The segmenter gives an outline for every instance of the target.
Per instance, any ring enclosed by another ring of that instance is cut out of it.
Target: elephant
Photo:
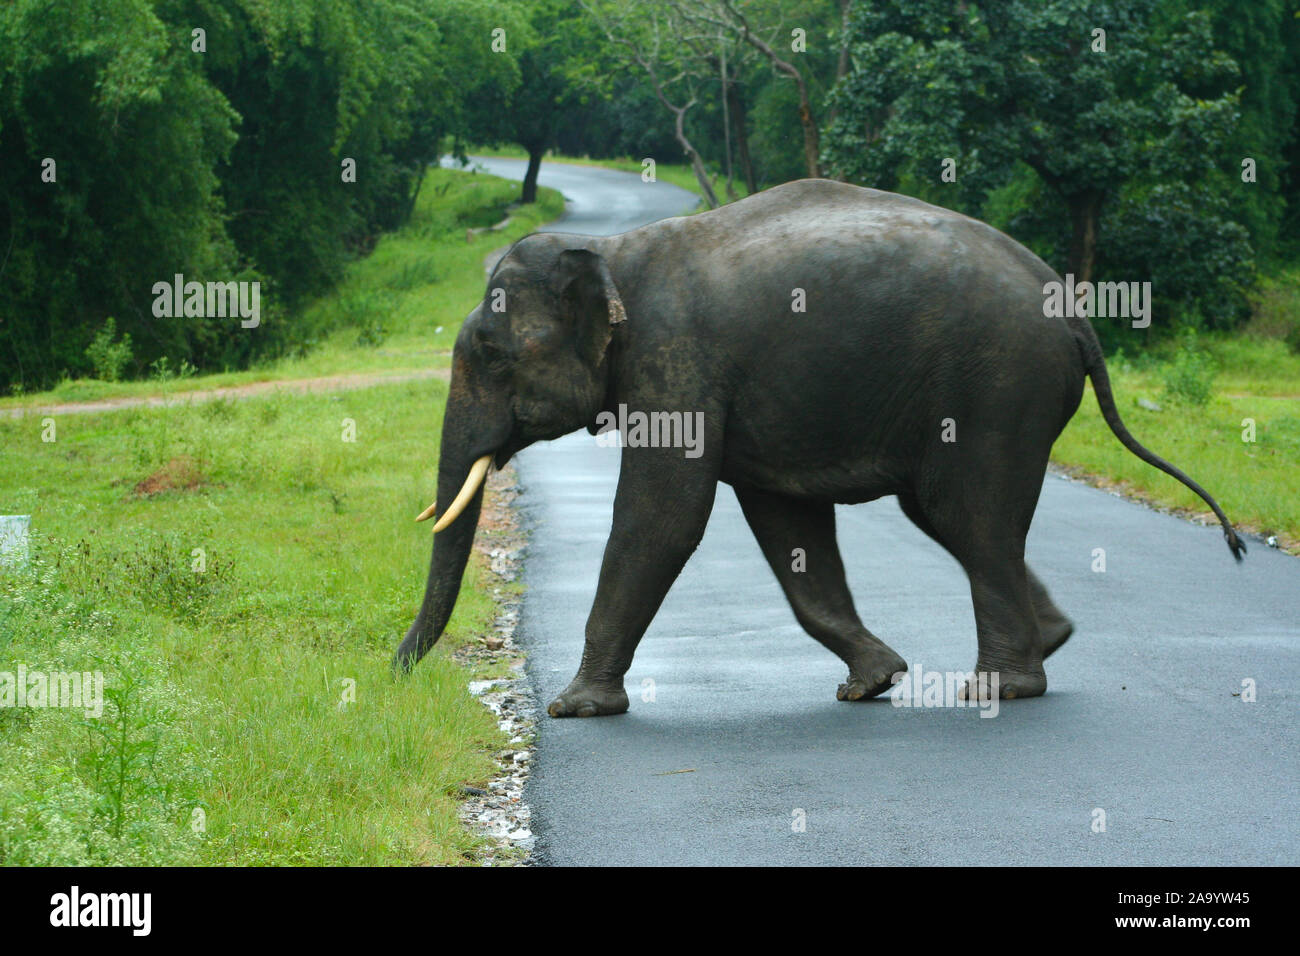
[[[396,672],[409,670],[439,638],[452,611],[478,522],[484,474],[535,442],[551,440],[585,427],[594,434],[614,415],[691,416],[701,425],[693,455],[671,441],[624,443],[611,525],[577,675],[547,707],[552,717],[611,715],[628,710],[623,679],[640,639],[706,529],[718,481],[729,484],[800,625],[849,668],[836,698],[852,702],[880,695],[908,668],[903,658],[863,625],[854,607],[837,545],[834,507],[895,495],[907,517],[956,558],[968,576],[977,627],[976,674],[997,675],[997,683],[969,681],[963,691],[1026,699],[1046,692],[1044,660],[1068,641],[1074,627],[1024,560],[1025,543],[1054,443],[1080,404],[1085,378],[1090,378],[1105,422],[1126,449],[1194,490],[1216,514],[1237,561],[1246,549],[1220,506],[1194,480],[1138,443],[1120,420],[1096,332],[1087,317],[1049,315],[1044,292],[1060,277],[1038,257],[988,224],[911,197],[832,181],[800,179],[711,211],[661,221],[609,238],[537,232],[513,244],[492,270],[483,301],[469,314],[456,339],[438,463],[436,502],[449,503],[438,521],[424,599],[394,658]],[[794,549],[802,549],[805,566],[795,571]]]

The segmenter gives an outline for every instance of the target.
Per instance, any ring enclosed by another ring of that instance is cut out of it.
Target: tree
[[[1286,184],[1299,170],[1286,160],[1287,150],[1296,147],[1297,111],[1300,107],[1300,18],[1296,15],[1294,3],[1287,0],[1255,0],[1247,5],[1232,0],[1199,0],[1210,15],[1216,44],[1237,62],[1241,70],[1241,120],[1238,131],[1219,158],[1224,167],[1237,167],[1247,156],[1255,161],[1256,183],[1231,189],[1226,196],[1233,215],[1249,229],[1252,241],[1262,256],[1275,252],[1278,235],[1287,216],[1300,217],[1300,191],[1286,189]]]
[[[522,146],[528,154],[528,163],[521,191],[521,202],[536,202],[537,178],[545,152],[556,146],[564,130],[572,124],[574,114],[582,110],[592,95],[573,78],[571,71],[573,61],[585,59],[603,40],[576,0],[536,0],[527,7],[528,31],[517,39],[521,50],[518,61],[520,80],[504,110],[479,110],[469,139],[487,146],[509,141]]]
[[[671,42],[687,32],[688,27],[678,8],[671,5],[661,10],[655,6],[641,7],[623,2],[598,2],[594,0],[581,0],[583,5],[607,39],[614,54],[645,75],[657,99],[672,115],[674,136],[691,166],[707,205],[715,209],[719,202],[699,152],[687,134],[686,119],[688,113],[700,100],[700,87],[708,74],[690,46]]]
[[[826,161],[836,175],[889,189],[907,172],[934,183],[942,170],[959,170],[948,204],[975,207],[993,190],[1007,185],[1023,162],[1051,201],[1060,203],[1067,223],[1065,269],[1081,282],[1094,279],[1104,216],[1150,192],[1138,187],[1174,181],[1186,183],[1193,200],[1224,186],[1229,172],[1215,166],[1234,131],[1238,115],[1237,64],[1216,48],[1207,15],[1194,12],[1165,23],[1168,4],[1138,0],[1119,5],[1091,0],[1009,0],[1005,3],[953,4],[941,0],[889,1],[855,5],[849,27],[853,67],[832,94],[836,117],[827,134]],[[1202,202],[1213,233],[1232,243],[1234,223],[1216,216],[1221,204]],[[1200,262],[1211,273],[1248,267],[1237,259],[1225,264],[1206,248]]]
[[[40,0],[16,0],[0,7],[0,377],[0,387],[46,387],[62,375],[92,370],[86,351],[110,315],[131,341],[137,370],[162,356],[204,367],[238,366],[306,339],[292,323],[271,320],[233,334],[228,320],[205,316],[154,316],[152,287],[180,272],[188,281],[261,281],[263,313],[270,316],[336,284],[349,258],[369,251],[379,232],[399,225],[411,212],[423,175],[445,136],[466,133],[479,116],[503,109],[519,78],[517,55],[528,29],[515,0],[111,0],[69,0],[52,8]],[[492,50],[493,29],[521,40],[504,52]]]
[[[741,11],[733,0],[721,0],[719,5],[725,18],[722,22],[729,23],[738,33],[743,40],[761,53],[771,64],[773,68],[793,81],[798,93],[798,115],[803,134],[805,162],[809,178],[819,178],[822,174],[820,158],[820,140],[817,121],[813,109],[809,92],[809,85],[803,73],[791,60],[783,58],[772,44],[766,40],[751,26],[749,18]]]
[[[65,370],[91,368],[85,351],[110,314],[145,358],[170,350],[184,356],[219,334],[213,324],[194,320],[180,324],[155,318],[150,308],[152,283],[173,274],[231,273],[238,268],[236,249],[224,231],[216,168],[233,147],[237,115],[203,76],[200,61],[175,41],[178,34],[146,0],[120,0],[109,17],[96,0],[73,0],[53,6],[34,0],[19,0],[0,8],[0,307],[0,388],[50,386]]]

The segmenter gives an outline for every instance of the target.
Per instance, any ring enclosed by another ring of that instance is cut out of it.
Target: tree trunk
[[[729,201],[735,201],[737,197],[733,185],[734,179],[733,156],[731,136],[731,124],[729,106],[730,97],[727,71],[725,43],[720,48],[721,103],[723,112],[722,121],[724,136],[724,146],[726,181],[726,191]]]
[[[716,194],[709,179],[701,157],[685,135],[684,128],[685,108],[674,110],[676,115],[675,128],[675,136],[690,160],[693,171],[699,184],[706,203],[710,209],[718,209],[719,203]]]
[[[524,145],[528,152],[528,163],[522,187],[521,201],[524,205],[536,202],[537,196],[537,180],[540,166],[544,152],[544,147],[533,145]]]
[[[821,178],[819,136],[817,126],[813,116],[806,86],[801,75],[796,79],[800,95],[800,121],[803,126],[806,164],[809,178]]]
[[[850,62],[848,28],[849,28],[852,0],[841,0],[841,38],[836,74],[837,83],[848,74]]]
[[[729,95],[731,99],[731,115],[735,137],[737,155],[748,193],[752,195],[757,192],[756,179],[748,145],[746,110],[744,99],[734,83],[729,86]]]
[[[1099,214],[1101,206],[1102,193],[1093,191],[1074,195],[1068,198],[1072,231],[1068,255],[1067,272],[1074,275],[1076,287],[1079,283],[1092,281],[1095,263]]]
[[[840,45],[835,78],[835,87],[848,75],[850,65],[849,42],[849,29],[852,0],[841,0],[841,22]],[[828,125],[834,122],[838,114],[838,108],[832,108],[828,118]]]
[[[805,160],[808,178],[821,178],[819,135],[814,117],[806,83],[800,71],[791,63],[781,58],[771,46],[753,33],[743,15],[729,2],[724,5],[734,19],[743,39],[765,56],[776,70],[794,80],[799,94],[799,118],[803,129]]]
[[[421,160],[417,168],[413,174],[414,186],[410,194],[404,221],[409,222],[414,213],[419,194],[429,165],[435,161],[427,160]]]

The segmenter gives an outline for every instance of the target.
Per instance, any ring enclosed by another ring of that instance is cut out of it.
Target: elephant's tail
[[[1235,559],[1240,562],[1246,549],[1226,515],[1211,495],[1186,473],[1146,448],[1135,439],[1123,423],[1116,406],[1101,346],[1089,319],[1085,317],[1075,317],[1072,324],[1081,349],[1087,374],[1091,378],[1098,403],[1104,419],[1113,433],[1126,448],[1142,460],[1171,476],[1186,486],[1206,502],[1218,518],[1224,530],[1225,539]]]

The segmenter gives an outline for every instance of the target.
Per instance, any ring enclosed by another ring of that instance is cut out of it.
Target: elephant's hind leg
[[[737,488],[736,493],[750,527],[784,591],[801,627],[845,662],[849,670],[848,678],[836,691],[840,700],[860,700],[876,696],[892,687],[894,675],[906,671],[906,661],[864,627],[857,614],[846,582],[835,533],[834,505],[827,503],[806,501],[752,489]]]
[[[1054,603],[1045,587],[1030,568],[1026,567],[1026,571],[1030,593],[1040,630],[1043,648],[1042,652],[1044,660],[1065,644],[1074,631],[1073,623]]]
[[[1022,558],[1010,557],[994,552],[977,553],[968,562],[963,562],[970,584],[975,613],[979,651],[975,669],[976,675],[997,675],[999,696],[1005,698],[1034,697],[1044,693],[1047,685],[1044,668],[1042,644],[1028,584],[1028,571]]]
[[[1026,565],[1027,581],[1042,641],[1042,655],[1044,660],[1067,642],[1074,630],[1073,622],[1055,604],[1045,586],[1032,570]],[[901,494],[898,500],[906,516],[922,531],[942,546],[947,547],[927,518],[912,494]]]
[[[997,675],[999,697],[1007,699],[1040,696],[1047,686],[1043,663],[1045,652],[1029,570],[1023,559],[1025,541],[1041,482],[1041,471],[1029,467],[993,474],[973,475],[973,469],[960,469],[961,479],[929,488],[928,496],[899,496],[906,514],[950,551],[968,574],[977,627],[978,654],[973,681],[978,689],[979,674]],[[988,694],[988,684],[982,684],[981,696]],[[1039,583],[1042,599],[1047,594]]]

